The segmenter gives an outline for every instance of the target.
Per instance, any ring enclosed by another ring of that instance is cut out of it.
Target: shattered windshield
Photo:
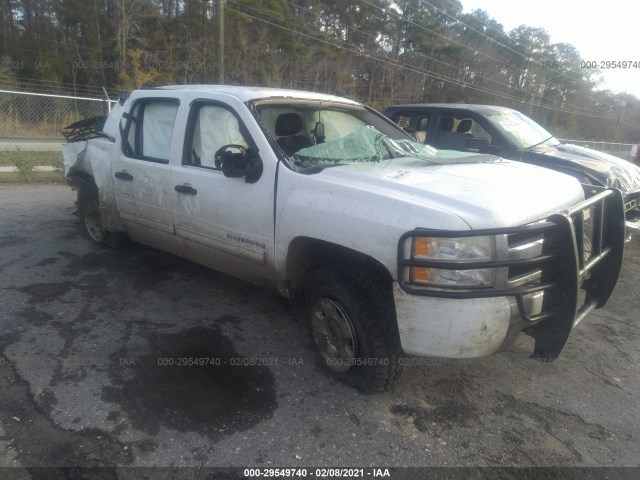
[[[383,161],[392,161],[399,158],[415,158],[423,161],[428,165],[465,161],[463,157],[477,156],[477,154],[451,151],[441,151],[429,146],[415,142],[401,129],[394,124],[359,105],[343,104],[334,102],[304,101],[263,101],[256,104],[256,110],[268,132],[288,158],[292,167],[298,172],[307,174],[316,173],[326,168],[340,166],[358,164],[373,166]]]
[[[338,139],[299,150],[293,157],[293,164],[302,171],[309,169],[323,169],[328,167],[361,163],[369,163],[373,164],[390,159],[411,157],[421,159],[432,164],[442,164],[449,158],[459,158],[476,155],[467,153],[450,151],[440,151],[432,147],[405,139],[395,140],[385,135],[372,126],[359,126],[349,134]]]
[[[528,117],[516,111],[510,110],[506,110],[486,115],[495,128],[501,132],[517,149],[524,149],[531,148],[540,144],[558,145],[560,142],[541,126]]]

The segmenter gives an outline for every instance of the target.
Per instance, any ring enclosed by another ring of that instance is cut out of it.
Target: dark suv
[[[636,231],[640,225],[640,168],[632,163],[611,155],[583,147],[562,143],[534,121],[516,110],[497,106],[465,104],[415,104],[393,106],[386,109],[384,114],[416,137],[418,141],[440,149],[494,154],[509,159],[546,167],[574,176],[584,184],[618,188],[623,193],[627,215],[627,226]]]

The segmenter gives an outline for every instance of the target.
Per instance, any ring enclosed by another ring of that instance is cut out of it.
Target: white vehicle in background
[[[388,388],[400,373],[404,353],[452,358],[478,357],[508,348],[522,331],[535,339],[535,357],[556,359],[574,326],[592,310],[603,306],[614,288],[620,271],[624,246],[624,211],[620,191],[589,187],[584,190],[576,179],[550,170],[483,155],[439,151],[416,142],[395,124],[363,105],[338,97],[300,91],[222,86],[179,86],[136,91],[117,105],[106,120],[75,124],[68,133],[76,140],[64,148],[67,183],[78,189],[78,205],[83,227],[92,240],[114,245],[127,237],[276,291],[286,297],[304,302],[306,319],[323,365],[340,379],[369,392]],[[586,290],[586,298],[580,302],[580,288]]]

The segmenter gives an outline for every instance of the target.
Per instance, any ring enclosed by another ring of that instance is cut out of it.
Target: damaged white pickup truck
[[[286,297],[300,300],[322,363],[339,378],[368,392],[389,388],[402,369],[403,353],[452,358],[484,356],[509,347],[521,332],[535,338],[534,357],[553,359],[559,355],[572,329],[591,311],[604,305],[614,288],[621,268],[625,236],[623,201],[619,190],[583,187],[574,178],[550,170],[485,155],[437,150],[417,143],[395,124],[363,105],[338,97],[297,91],[219,86],[179,86],[136,91],[115,106],[106,121],[78,122],[67,131],[71,142],[64,149],[66,181],[77,190],[81,222],[91,240],[114,245],[124,237],[173,253],[251,282],[275,289]]]

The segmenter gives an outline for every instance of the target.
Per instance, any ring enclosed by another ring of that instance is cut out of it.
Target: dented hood
[[[630,162],[608,154],[572,144],[560,144],[555,146],[547,145],[542,145],[531,151],[548,159],[556,158],[579,166],[579,170],[583,169],[600,182],[603,186],[617,188],[621,190],[625,195],[640,191],[640,168]]]
[[[432,165],[418,159],[406,157],[372,164],[357,164],[327,168],[318,174],[333,182],[347,183],[350,187],[379,191],[395,201],[399,200],[422,204],[429,208],[435,208],[456,214],[473,229],[509,226],[533,222],[569,208],[583,199],[583,191],[578,181],[570,176],[547,169],[493,157],[476,157],[476,161],[438,165]],[[487,158],[495,160],[478,161]]]

